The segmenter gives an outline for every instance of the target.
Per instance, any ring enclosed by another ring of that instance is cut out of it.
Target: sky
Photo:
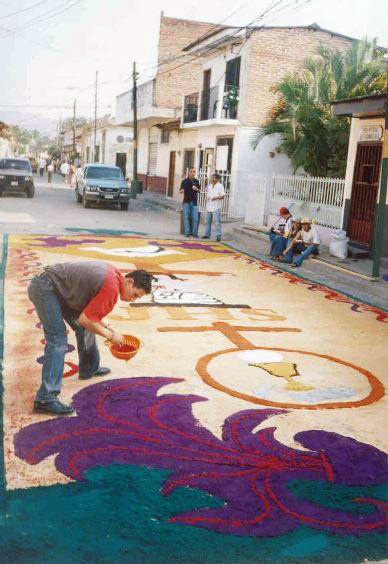
[[[224,24],[237,25],[247,24],[262,12],[273,0],[161,0],[157,2],[149,0],[0,0],[0,119],[30,127],[32,117],[44,129],[52,128],[56,121],[71,116],[73,100],[77,98],[77,114],[90,118],[94,112],[94,83],[96,69],[99,77],[98,115],[114,114],[116,95],[129,89],[132,63],[136,59],[140,72],[140,81],[151,78],[155,69],[161,9],[166,16],[218,23],[237,11]],[[293,9],[295,0],[289,0],[283,11],[266,18],[260,23],[270,25],[307,25],[315,23],[324,28],[357,38],[376,37],[380,45],[388,47],[388,0],[310,0],[298,10]]]

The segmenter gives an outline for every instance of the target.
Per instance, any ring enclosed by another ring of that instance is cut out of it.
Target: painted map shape
[[[250,366],[255,366],[263,369],[270,374],[274,376],[284,378],[288,383],[285,389],[295,391],[304,391],[316,389],[312,386],[308,386],[300,383],[292,379],[293,376],[298,376],[300,375],[296,368],[296,364],[289,362],[273,362],[271,363],[249,363]]]

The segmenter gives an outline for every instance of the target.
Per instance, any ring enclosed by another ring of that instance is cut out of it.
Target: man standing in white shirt
[[[212,173],[207,190],[206,217],[206,225],[205,234],[201,239],[209,239],[211,235],[211,229],[213,218],[215,222],[216,240],[221,241],[221,213],[225,192],[223,184],[220,181],[220,175],[217,173]]]
[[[64,176],[64,181],[66,185],[68,181],[68,177],[70,166],[66,161],[64,162],[63,162],[60,168],[60,171],[63,176]]]
[[[303,219],[301,223],[303,228],[298,233],[295,238],[291,240],[283,254],[284,258],[281,262],[292,262],[293,256],[296,253],[301,252],[300,256],[293,262],[292,267],[300,267],[303,261],[312,254],[317,255],[319,252],[320,239],[316,228],[311,226],[311,219]]]
[[[40,176],[43,176],[46,165],[46,161],[42,156],[39,161],[39,170]]]
[[[51,162],[47,165],[48,179],[48,183],[51,183],[52,181],[52,177],[54,169],[54,166],[52,162]]]

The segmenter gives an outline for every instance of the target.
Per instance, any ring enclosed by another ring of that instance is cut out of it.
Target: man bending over
[[[28,289],[28,295],[35,307],[38,316],[42,324],[46,341],[42,371],[42,382],[35,399],[34,411],[63,415],[71,414],[75,408],[62,404],[57,397],[60,393],[64,367],[64,360],[67,348],[67,334],[65,322],[75,331],[79,358],[79,378],[88,379],[94,376],[104,376],[110,373],[110,368],[100,367],[100,358],[95,335],[99,335],[117,345],[124,344],[124,337],[110,329],[102,319],[111,312],[119,297],[124,301],[131,302],[151,292],[152,275],[143,270],[137,270],[124,276],[114,267],[104,262],[92,261],[75,263],[69,262],[47,266],[42,273],[33,278]]]

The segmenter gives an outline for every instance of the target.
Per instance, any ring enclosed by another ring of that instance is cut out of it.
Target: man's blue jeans
[[[206,221],[205,236],[210,238],[211,234],[211,232],[212,222],[214,218],[215,226],[215,230],[216,238],[221,238],[221,210],[212,212],[207,211],[206,214]]]
[[[301,266],[302,262],[312,254],[318,254],[318,246],[313,244],[311,244],[306,248],[294,262],[295,267],[296,266]]]
[[[187,203],[183,203],[183,208],[184,230],[184,234],[187,236],[191,235],[196,236],[198,235],[199,216],[198,211],[198,206],[192,202]]]
[[[55,399],[60,392],[64,368],[64,361],[67,348],[67,335],[64,320],[72,327],[76,334],[79,358],[79,373],[85,376],[93,374],[99,367],[100,358],[94,334],[81,327],[70,313],[63,309],[56,293],[52,282],[47,274],[42,274],[33,278],[28,289],[28,296],[33,303],[43,327],[46,343],[43,361],[42,374],[42,383],[36,395],[36,401],[46,402]]]
[[[277,257],[281,255],[281,254],[285,249],[289,240],[287,238],[280,235],[277,235],[271,239],[270,248],[270,253],[269,251],[270,256],[275,257]]]
[[[294,254],[301,253],[300,255],[294,262],[295,266],[300,266],[305,259],[312,254],[318,254],[318,245],[309,245],[306,249],[306,246],[298,242],[294,247],[287,252],[284,257],[284,262],[288,262],[291,263],[293,259]]]

